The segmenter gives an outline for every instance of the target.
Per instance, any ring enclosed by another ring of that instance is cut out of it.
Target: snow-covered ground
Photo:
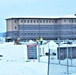
[[[56,50],[58,45],[52,41],[51,41],[48,43],[44,45],[40,46],[41,53],[42,57],[40,57],[40,62],[37,60],[39,59],[31,60],[27,62],[28,58],[27,60],[27,44],[31,43],[31,44],[35,43],[31,41],[29,42],[28,42],[22,45],[14,45],[14,42],[12,42],[0,44],[0,55],[3,55],[3,57],[0,57],[0,75],[47,75],[48,69],[48,56],[45,56],[45,53],[48,52],[49,47],[51,51],[52,52],[56,52],[57,54],[57,50]],[[67,75],[67,63],[67,59],[63,60],[60,60],[60,65],[59,63],[59,59],[58,61],[57,56],[50,56],[50,60],[49,71],[49,75]],[[69,65],[68,70],[69,74],[68,75],[72,75],[70,74],[74,75],[72,74],[76,75],[76,66],[75,68],[76,64],[76,59],[73,59],[72,62],[69,58],[68,61],[68,63],[70,66]],[[38,54],[38,51],[37,52]]]
[[[46,63],[38,62],[38,60],[37,59],[33,60],[29,60],[29,62],[27,62],[28,58],[27,60],[27,45],[14,45],[14,43],[12,42],[8,42],[10,43],[6,43],[0,44],[0,55],[3,55],[3,57],[0,57],[0,75],[47,75],[47,64]]]

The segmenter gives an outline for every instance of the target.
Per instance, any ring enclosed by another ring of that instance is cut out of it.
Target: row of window
[[[27,26],[21,25],[19,25],[19,30],[24,30],[22,29],[29,30],[27,29],[34,30],[32,29],[36,30],[40,29],[39,28],[43,30],[50,29],[50,30],[53,29],[51,30],[58,29],[60,30],[61,28],[62,30],[67,29],[76,29],[76,25],[71,26],[73,25],[69,26],[70,25],[66,26],[60,26],[62,25],[56,26],[58,25],[54,26],[55,25],[51,26],[53,25],[47,26],[49,25],[43,26],[36,25],[32,26],[28,25]]]
[[[25,22],[23,23],[51,23],[51,20],[25,20],[27,19],[23,20],[22,18],[21,23]],[[52,22],[54,22],[53,20]]]
[[[36,36],[42,35],[42,36],[48,35],[48,36],[51,36],[52,35],[52,36],[56,36],[57,35],[59,36],[60,35],[60,36],[63,36],[63,35],[65,36],[66,35],[66,36],[74,36],[74,34],[76,34],[76,32],[75,33],[69,33],[69,34],[59,34],[59,33],[24,33],[25,34],[21,33],[19,34],[19,36],[33,36],[34,35],[35,36],[36,35]],[[18,36],[18,34],[16,33],[13,34],[13,36]],[[8,36],[12,36],[12,34],[8,34]],[[70,34],[71,34],[71,35]],[[73,34],[73,35],[72,34]],[[76,36],[76,35],[75,36]]]
[[[38,20],[28,19],[20,19],[19,21],[22,23],[56,23],[60,20],[53,20],[55,19],[51,20],[50,19],[48,20],[40,20],[42,19]],[[68,20],[64,19],[64,23],[65,22],[69,21],[69,23],[74,23],[72,22],[76,23],[76,19],[70,19]],[[17,22],[15,19],[15,24]]]
[[[32,29],[36,30],[39,30],[39,28],[42,29],[50,29],[52,27],[46,26],[19,26],[19,30],[23,30],[24,29],[28,30],[29,29],[34,30]]]
[[[28,32],[30,33],[20,33],[20,35],[40,35],[38,34],[45,35],[50,35],[48,34],[53,35],[51,34],[55,35],[53,34],[64,35],[70,35],[71,33],[71,36],[75,34],[76,34],[76,32],[71,32],[63,33],[65,32],[62,33],[58,32],[60,33],[55,32],[57,33],[52,32],[54,33],[47,33],[49,32],[45,33],[32,33]]]

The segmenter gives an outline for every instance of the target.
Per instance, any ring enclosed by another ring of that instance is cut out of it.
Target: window
[[[32,19],[31,22],[32,24]]]
[[[73,20],[69,20],[70,23],[73,23]]]
[[[32,32],[31,35],[33,34]]]
[[[21,29],[23,29],[23,26],[21,26]]]
[[[17,27],[15,25],[15,29],[17,29]]]
[[[57,20],[55,20],[55,23],[57,23]]]
[[[66,22],[66,20],[63,21]]]
[[[23,21],[26,23],[26,20]]]
[[[40,20],[40,23],[42,23],[42,20]]]
[[[28,34],[29,36],[29,33]]]
[[[39,20],[37,20],[37,23],[39,23]]]
[[[48,23],[48,20],[46,20],[46,23]]]
[[[21,23],[23,23],[23,20],[21,20]]]
[[[73,24],[73,19],[72,22]]]
[[[49,20],[49,23],[51,23],[51,20]]]
[[[52,23],[54,23],[54,20],[52,20]]]
[[[75,22],[76,24],[76,19]]]
[[[16,19],[15,22],[16,24]]]
[[[45,23],[45,20],[43,20],[43,23]]]
[[[29,20],[27,20],[27,23],[29,23]]]
[[[14,34],[17,35],[17,33]]]
[[[35,19],[34,22],[35,24]]]
[[[23,33],[20,34],[23,35]]]
[[[36,33],[33,34],[36,35]]]
[[[36,34],[39,35],[39,33]]]
[[[68,21],[71,22],[71,20]]]

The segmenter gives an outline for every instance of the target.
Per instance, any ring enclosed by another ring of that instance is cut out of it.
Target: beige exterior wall
[[[61,23],[62,25],[67,24],[65,25],[70,24],[68,25],[72,24],[76,24],[75,20],[76,20],[76,19],[65,19],[61,19]],[[73,22],[72,23],[72,21],[73,21]]]
[[[16,19],[12,19],[13,29],[13,31],[18,31],[18,20]]]
[[[45,25],[53,25],[54,24],[54,20],[53,20],[49,19],[47,20],[48,22],[47,23],[46,20],[47,19],[43,20],[45,19],[41,19],[41,20],[41,24],[39,19],[23,19],[19,19],[19,25],[40,25],[38,24]],[[29,20],[29,24],[28,21],[28,20]],[[50,23],[49,20],[51,21]],[[26,22],[24,21],[26,20]],[[32,20],[32,22],[30,21]],[[34,22],[35,20],[35,24]],[[42,21],[44,21],[46,22],[44,22]],[[22,21],[22,22],[21,23],[21,21]],[[40,22],[37,22],[38,21]]]
[[[12,20],[11,19],[6,21],[7,26],[6,27],[7,31],[12,31]]]
[[[53,18],[48,19],[44,18],[46,19],[27,19],[26,18],[24,19],[20,19],[14,18],[16,19],[8,19],[6,22],[7,26],[6,27],[7,31],[18,31],[18,25],[40,25],[38,24],[43,25],[65,25],[63,24],[67,25],[71,25],[72,24],[73,25],[74,24],[75,26],[76,22],[76,18],[74,19],[67,18],[69,19],[65,18],[58,18],[60,19],[56,18],[52,19]],[[55,22],[56,19],[57,22]],[[29,20],[29,24],[28,21],[28,20]],[[41,24],[40,21],[40,20],[41,20]],[[32,22],[30,21],[32,20]],[[35,20],[35,24],[34,22]],[[39,22],[37,22],[38,20]],[[48,22],[46,22],[47,20]],[[54,21],[54,19],[55,19],[55,20]],[[51,21],[49,21],[49,20],[50,20]],[[26,21],[26,22],[25,23],[25,21]],[[44,23],[44,21],[45,21],[45,22]],[[70,21],[71,21],[71,22],[70,23]],[[73,22],[72,23],[72,21],[73,21]]]
[[[10,19],[6,21],[7,26],[6,27],[7,31],[18,31],[18,20],[16,19]]]

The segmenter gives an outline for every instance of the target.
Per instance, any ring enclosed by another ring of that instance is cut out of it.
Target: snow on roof
[[[61,44],[60,47],[68,47],[66,46],[71,47],[76,47],[76,44]]]
[[[53,40],[49,40],[51,41],[49,42],[45,45],[44,46],[45,49],[48,50],[48,48],[54,50],[56,50],[58,46]],[[42,45],[42,47],[43,47],[43,46]]]
[[[33,19],[34,18],[39,18],[37,19],[42,18],[60,18],[57,16],[17,16],[13,17],[9,17],[5,20],[9,19],[13,19],[17,18],[15,19],[25,18],[29,18]]]
[[[64,16],[17,16],[9,17],[5,20],[10,19],[15,19],[28,18],[32,18],[30,19],[37,18],[45,18],[43,19],[48,18],[58,19],[63,18],[76,18],[76,15],[66,15]]]
[[[61,18],[76,18],[76,16],[74,15],[66,15],[64,16],[59,17]]]
[[[36,43],[32,40],[29,40],[29,43]]]

